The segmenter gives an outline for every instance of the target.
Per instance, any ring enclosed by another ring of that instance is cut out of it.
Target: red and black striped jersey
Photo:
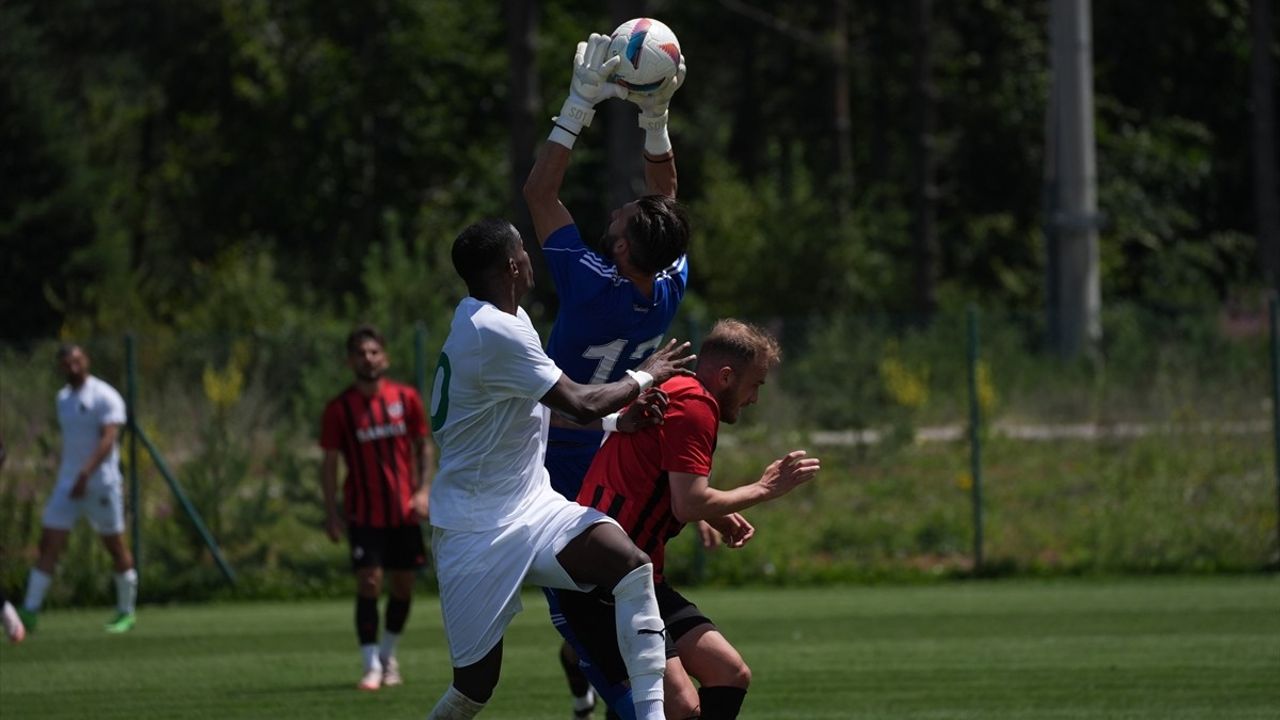
[[[669,473],[676,472],[710,476],[719,425],[718,404],[695,377],[678,376],[661,385],[670,400],[663,423],[634,433],[613,432],[596,454],[577,499],[579,503],[601,510],[617,520],[638,547],[649,555],[653,561],[656,581],[663,580],[666,541],[678,534],[683,527],[672,512]]]
[[[347,477],[344,483],[344,504],[348,524],[360,527],[398,527],[411,522],[411,496],[419,480],[415,476],[416,460],[413,449],[414,440],[427,437],[428,429],[421,400],[415,388],[383,379],[373,397],[366,397],[353,385],[329,402],[324,411],[320,442],[322,449],[340,451],[347,467]]]

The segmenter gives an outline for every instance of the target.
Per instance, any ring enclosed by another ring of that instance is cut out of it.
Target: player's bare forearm
[[[109,424],[102,427],[98,443],[93,452],[79,472],[81,477],[87,477],[94,472],[111,452],[118,437],[120,428],[120,424]]]
[[[653,155],[644,151],[646,188],[647,193],[667,196],[672,198],[676,197],[678,184],[674,153],[670,152],[660,155]]]
[[[645,390],[652,386],[660,386],[667,380],[677,375],[693,376],[689,367],[698,356],[689,354],[690,343],[671,339],[667,344],[644,359],[635,371],[627,370],[628,376],[612,383],[583,385],[575,382],[563,374],[555,385],[540,398],[541,403],[579,423],[585,423],[618,410],[635,399]]]
[[[572,223],[572,217],[558,197],[569,164],[570,150],[561,144],[547,141],[540,148],[534,165],[523,187],[523,194],[530,213],[538,243],[541,247],[549,235],[556,230]]]
[[[598,424],[598,419],[605,415],[620,409],[639,395],[640,388],[637,382],[628,377],[613,383],[585,385],[579,384],[569,379],[567,375],[562,375],[559,381],[539,400],[545,405],[569,420],[580,425]]]
[[[599,418],[583,423],[576,422],[572,419],[563,415],[558,411],[552,411],[550,419],[550,425],[554,427],[579,430],[602,430],[602,422]]]
[[[321,465],[321,483],[324,503],[327,515],[333,515],[337,513],[337,468],[338,460],[336,451],[326,450]]]
[[[325,526],[326,533],[332,542],[337,542],[341,537],[345,523],[339,512],[337,502],[337,475],[338,451],[326,449],[321,463],[321,483],[326,513]]]
[[[435,449],[433,443],[425,438],[415,440],[415,454],[417,466],[417,482],[415,490],[429,490],[435,471]]]
[[[669,474],[669,485],[671,493],[673,514],[680,521],[686,523],[702,520],[713,520],[751,507],[770,498],[760,483],[753,483],[728,490],[720,490],[710,487],[708,477],[678,472]]]

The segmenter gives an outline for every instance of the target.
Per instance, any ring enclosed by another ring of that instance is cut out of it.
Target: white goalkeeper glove
[[[611,37],[593,32],[586,42],[579,42],[576,48],[570,92],[564,103],[558,116],[553,119],[555,125],[548,139],[571,149],[582,128],[590,126],[595,113],[594,106],[605,99],[626,97],[626,89],[607,80],[621,59],[620,55],[606,59]]]
[[[672,150],[667,128],[668,122],[668,106],[675,93],[683,84],[687,72],[688,71],[682,54],[675,75],[666,79],[658,89],[649,93],[630,92],[626,98],[638,106],[640,110],[638,124],[645,132],[645,151],[652,155],[664,155]]]

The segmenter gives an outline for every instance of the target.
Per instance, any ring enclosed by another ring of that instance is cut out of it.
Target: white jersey
[[[56,403],[58,419],[62,435],[62,454],[58,477],[59,483],[72,482],[97,448],[104,425],[124,425],[127,420],[125,403],[119,393],[107,383],[90,375],[78,389],[67,385],[58,393]],[[89,480],[96,482],[118,482],[120,478],[118,442],[97,467]]]
[[[562,372],[545,353],[539,337],[522,307],[513,316],[486,302],[468,296],[459,303],[440,357],[433,388],[431,418],[433,436],[441,449],[438,471],[432,484],[430,500],[430,521],[433,526],[450,530],[473,531],[506,526],[535,502],[549,483],[544,464],[549,412],[539,401],[560,379]]]

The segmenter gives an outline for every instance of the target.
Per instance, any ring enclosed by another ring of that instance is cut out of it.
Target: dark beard
[[[373,371],[365,372],[356,371],[355,374],[358,379],[365,382],[376,382],[381,378],[382,372],[374,369]]]

